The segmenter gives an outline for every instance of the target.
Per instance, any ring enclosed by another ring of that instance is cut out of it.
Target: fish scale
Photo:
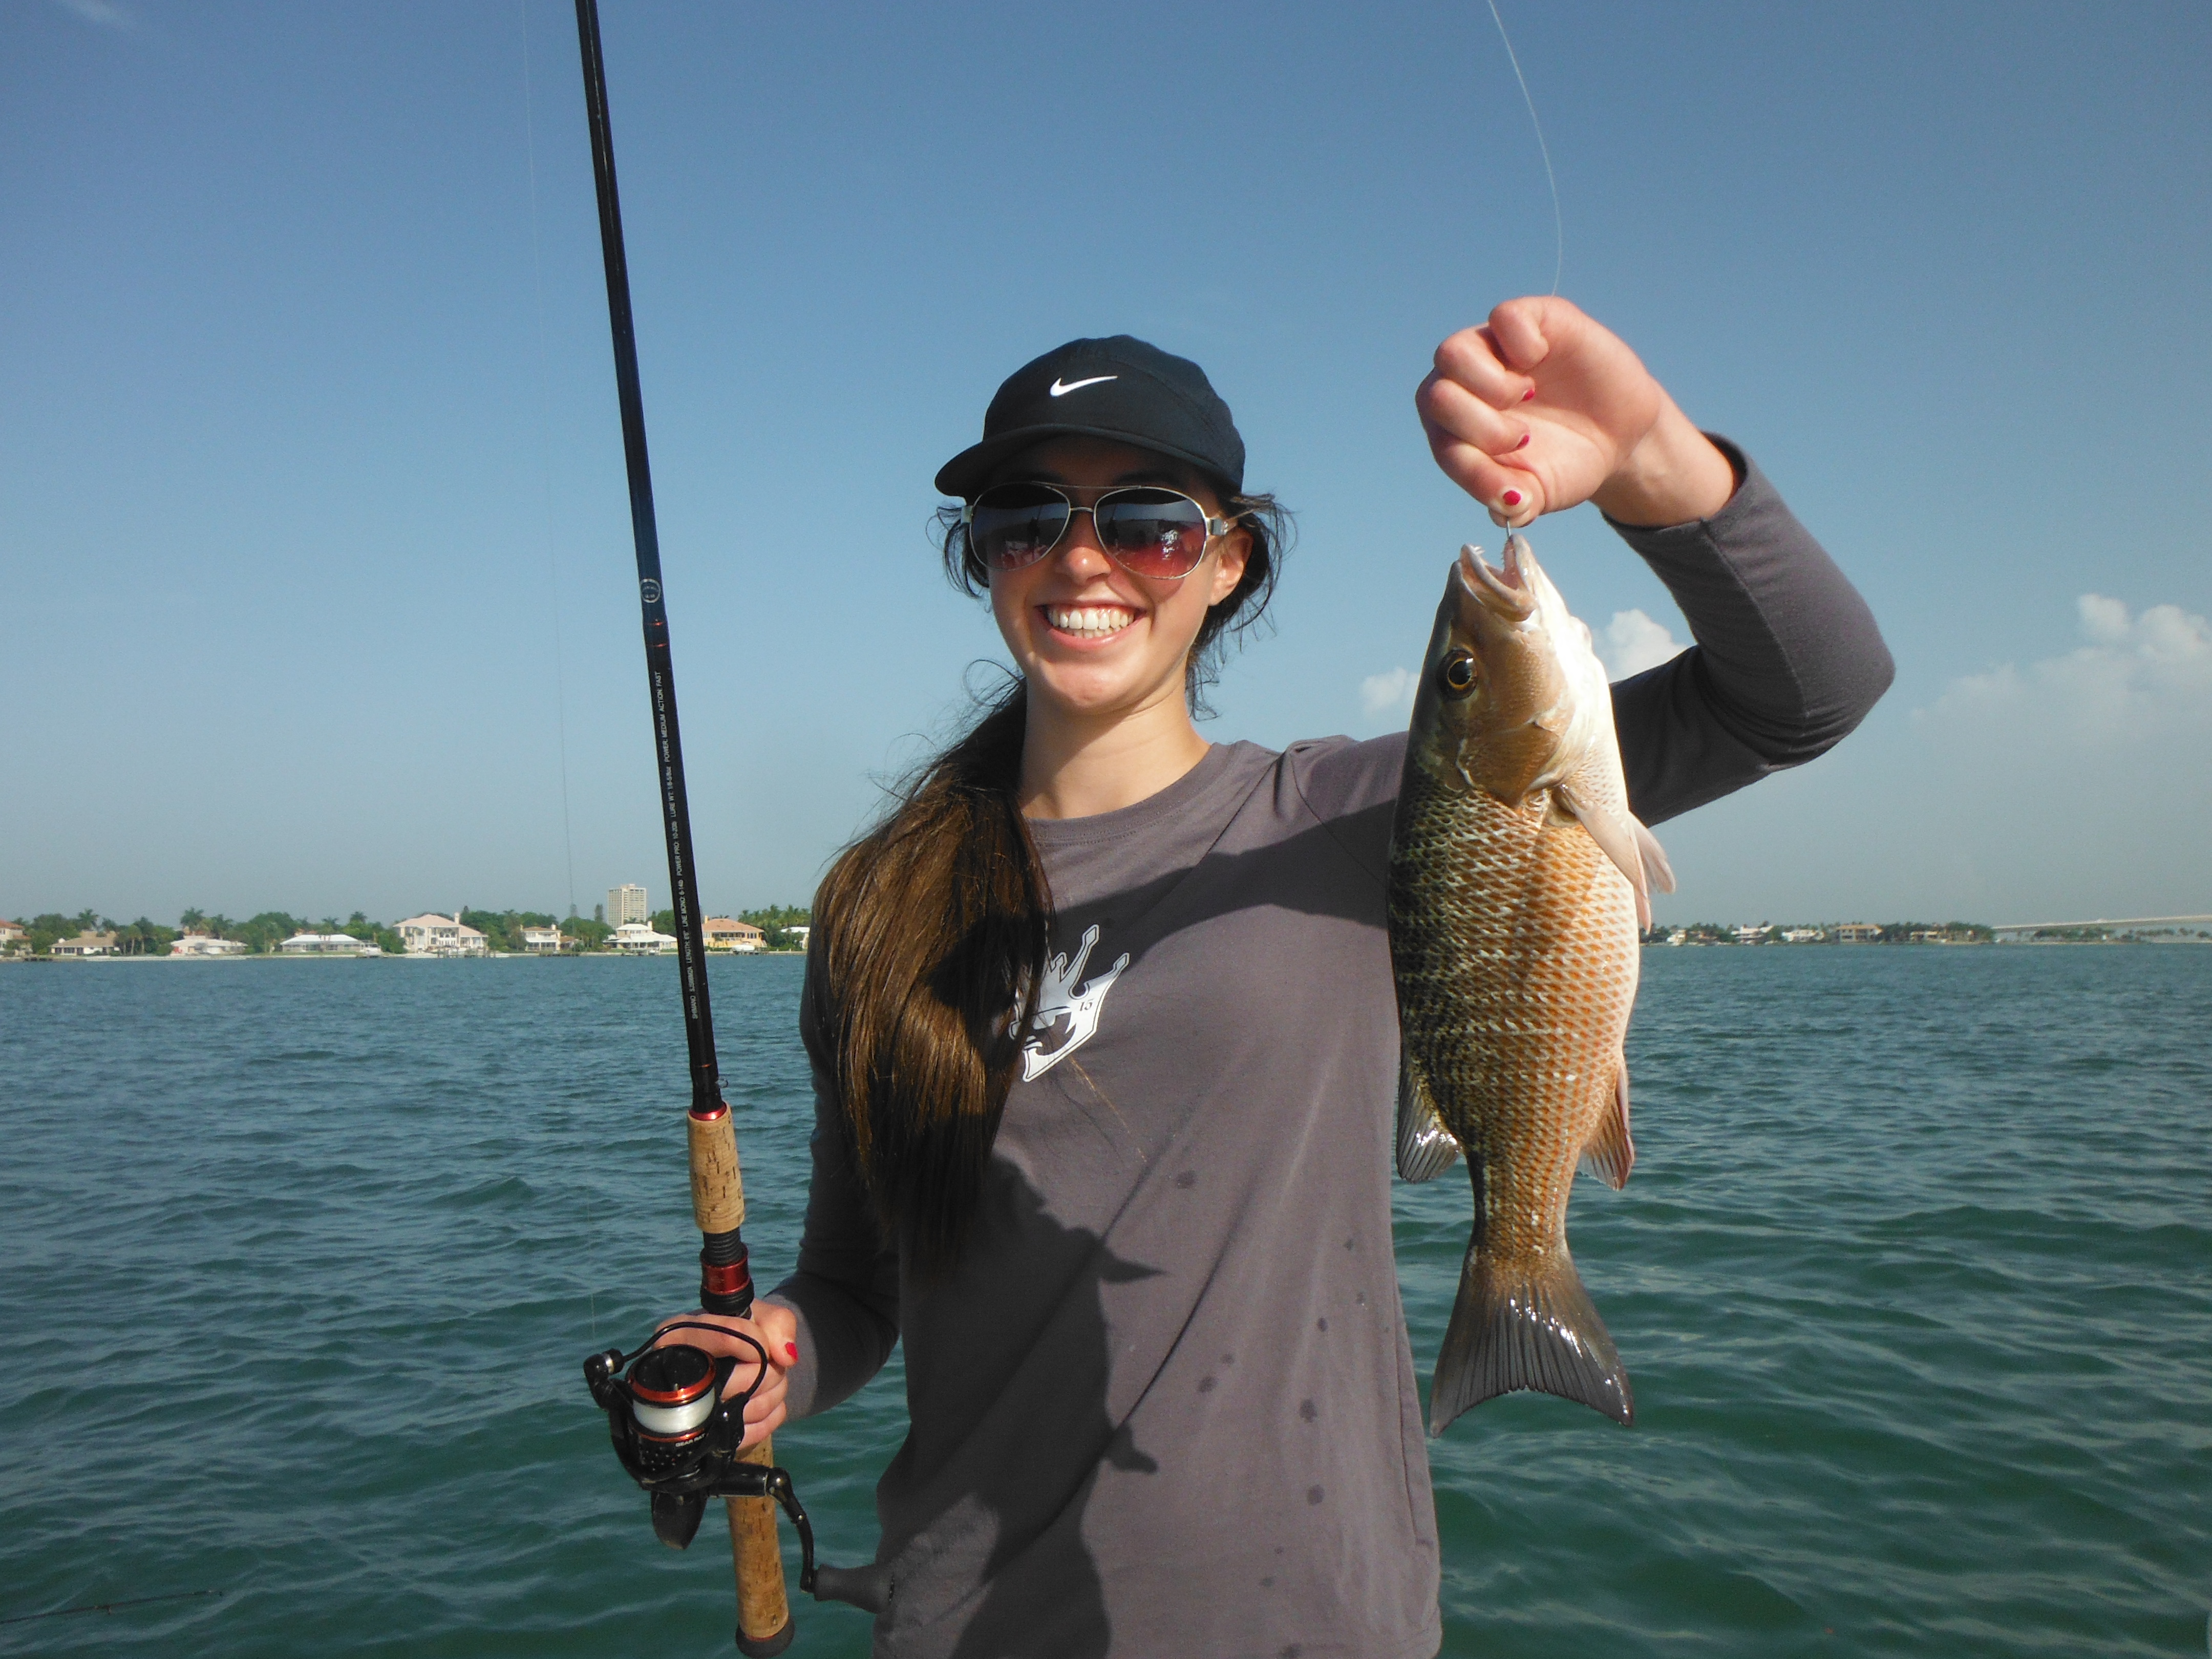
[[[1516,538],[1503,580],[1463,558],[1445,595],[1417,702],[1394,832],[1389,884],[1389,928],[1404,1051],[1400,1164],[1409,1178],[1423,1179],[1448,1166],[1449,1148],[1435,1144],[1423,1168],[1409,1168],[1407,1129],[1436,1123],[1468,1158],[1476,1221],[1431,1395],[1431,1432],[1479,1401],[1516,1389],[1537,1389],[1583,1401],[1625,1423],[1632,1419],[1632,1395],[1610,1339],[1581,1284],[1566,1243],[1565,1215],[1577,1164],[1588,1157],[1617,1186],[1632,1157],[1626,1133],[1623,1041],[1637,986],[1638,890],[1621,866],[1622,836],[1642,874],[1641,830],[1629,816],[1608,708],[1577,707],[1607,695],[1588,639]],[[1455,692],[1444,673],[1455,657],[1477,684]]]

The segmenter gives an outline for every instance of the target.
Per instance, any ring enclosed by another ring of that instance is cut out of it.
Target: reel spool
[[[786,1469],[740,1461],[744,1409],[768,1371],[768,1357],[759,1343],[743,1333],[684,1320],[664,1328],[655,1337],[682,1328],[711,1329],[745,1342],[759,1360],[751,1387],[732,1393],[727,1386],[741,1360],[684,1343],[648,1344],[627,1354],[616,1348],[592,1354],[584,1361],[584,1376],[594,1400],[607,1414],[612,1447],[627,1473],[650,1496],[653,1530],[663,1543],[685,1549],[696,1534],[709,1498],[768,1498],[775,1500],[791,1521],[801,1547],[800,1589],[811,1595],[815,1589],[817,1569],[811,1527]]]

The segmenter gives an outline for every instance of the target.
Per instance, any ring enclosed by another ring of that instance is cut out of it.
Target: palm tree
[[[208,920],[204,913],[196,908],[185,909],[179,918],[179,931],[189,933],[202,931],[205,927]]]

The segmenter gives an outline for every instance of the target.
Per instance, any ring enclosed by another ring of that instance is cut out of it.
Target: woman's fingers
[[[1465,441],[1432,422],[1423,422],[1435,460],[1449,477],[1489,509],[1493,523],[1515,528],[1528,524],[1544,509],[1545,493],[1539,476],[1523,468],[1504,465],[1478,446]]]
[[[1516,528],[1524,526],[1545,511],[1545,493],[1540,480],[1533,473],[1502,466],[1476,448],[1447,439],[1431,428],[1431,448],[1441,469],[1464,490],[1485,506],[1495,525]]]
[[[1563,308],[1569,313],[1577,312],[1571,304],[1552,296],[1529,296],[1506,301],[1494,307],[1482,332],[1493,352],[1510,373],[1533,374],[1551,353],[1552,343],[1545,326],[1547,313]]]
[[[1531,423],[1516,410],[1502,410],[1440,368],[1431,373],[1417,392],[1416,404],[1424,421],[1444,431],[1454,438],[1496,456],[1506,456],[1526,446],[1531,435]]]
[[[1490,325],[1460,330],[1441,343],[1434,355],[1435,374],[1456,384],[1495,409],[1507,410],[1528,400],[1535,385],[1525,370],[1540,359],[1512,362],[1501,354],[1501,342]]]

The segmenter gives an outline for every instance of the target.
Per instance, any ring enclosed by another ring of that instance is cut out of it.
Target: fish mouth
[[[1463,544],[1456,568],[1469,594],[1490,611],[1516,623],[1527,620],[1537,609],[1536,595],[1522,568],[1521,555],[1525,544],[1516,533],[1509,537],[1504,548],[1503,569],[1495,571],[1486,562],[1481,547],[1473,544]]]

